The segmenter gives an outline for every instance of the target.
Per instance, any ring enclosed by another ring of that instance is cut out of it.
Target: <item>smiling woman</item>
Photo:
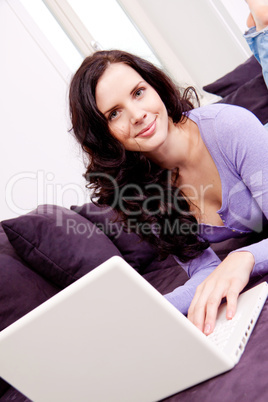
[[[163,72],[147,61],[124,51],[100,51],[85,59],[73,78],[70,88],[70,108],[74,134],[88,155],[89,159],[86,176],[90,184],[95,190],[94,196],[98,198],[98,203],[108,205],[112,203],[123,221],[126,223],[130,215],[136,214],[141,222],[147,222],[153,225],[165,219],[165,211],[168,207],[168,200],[171,183],[167,180],[169,176],[166,165],[172,163],[172,168],[176,171],[178,155],[182,156],[185,150],[186,137],[182,128],[187,124],[186,114],[192,107],[190,89],[181,92]],[[182,258],[188,259],[191,254],[198,255],[207,245],[197,237],[195,231],[189,230],[188,246],[185,242],[185,237],[178,235],[180,240],[171,244],[160,237],[155,237],[153,231],[145,237],[158,245],[163,255],[167,255],[172,249],[175,254],[179,252]],[[182,218],[191,227],[196,221],[193,216],[186,217],[190,207],[183,197],[178,196],[179,209],[184,212]],[[133,183],[124,194],[124,199],[114,201],[114,188],[108,175],[115,180],[119,189]],[[155,197],[155,202],[150,202],[150,209],[155,210],[153,215],[147,210],[143,210],[142,206],[144,199]],[[158,189],[147,184],[157,184],[163,187],[166,199],[159,201]],[[174,141],[178,133],[182,140],[180,147]],[[180,241],[185,243],[185,247],[177,248]],[[160,166],[163,158],[164,168]],[[122,202],[125,210],[121,210]],[[175,215],[170,217],[171,223]],[[137,188],[142,188],[142,194]],[[164,237],[170,235],[165,232]]]
[[[109,66],[99,80],[96,89],[96,103],[98,108],[107,119],[109,128],[113,136],[124,146],[126,150],[132,151],[153,152],[165,142],[169,124],[167,111],[158,93],[134,70],[130,67],[122,63],[116,63]],[[117,85],[120,81],[120,86]]]
[[[255,244],[234,251],[221,262],[209,245],[209,241],[216,242],[252,233],[257,228],[268,224],[267,198],[268,178],[268,167],[262,162],[266,157],[268,146],[266,130],[254,116],[242,108],[220,104],[203,106],[195,109],[191,100],[192,88],[178,89],[165,73],[147,61],[126,52],[115,50],[111,51],[100,51],[85,59],[73,78],[70,88],[70,108],[74,134],[88,157],[86,177],[93,192],[93,199],[100,205],[112,206],[125,226],[156,247],[158,254],[163,257],[173,254],[186,271],[190,278],[183,287],[179,287],[165,297],[181,311],[188,314],[189,319],[208,335],[213,331],[218,307],[223,297],[227,298],[227,318],[231,319],[235,314],[238,295],[247,284],[252,273],[256,274],[268,271],[267,238]],[[260,182],[250,179],[258,176],[260,171],[264,179]]]

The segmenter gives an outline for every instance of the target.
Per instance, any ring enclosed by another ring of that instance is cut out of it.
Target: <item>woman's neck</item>
[[[200,141],[200,134],[197,125],[188,118],[185,122],[176,124],[170,121],[169,133],[165,142],[161,147],[151,155],[147,155],[149,159],[160,166],[165,169],[172,170],[178,168],[182,171],[195,168],[198,164],[198,150]]]

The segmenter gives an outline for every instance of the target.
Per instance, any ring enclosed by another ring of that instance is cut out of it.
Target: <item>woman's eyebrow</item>
[[[103,113],[105,115],[115,109],[119,107],[119,105],[116,105],[110,108],[110,109]]]
[[[141,81],[136,84],[138,85],[134,85],[136,86],[131,90],[130,94],[132,94],[137,90],[141,83],[145,82],[143,81]],[[109,109],[105,112],[103,114],[105,115],[115,109],[119,107],[119,105],[118,104],[114,106]]]
[[[134,87],[130,93],[131,94],[132,94],[137,90],[141,83],[143,83],[143,81],[139,81],[141,82],[137,82],[139,83]]]

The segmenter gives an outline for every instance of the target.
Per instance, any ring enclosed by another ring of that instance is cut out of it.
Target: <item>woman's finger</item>
[[[236,312],[237,304],[238,297],[241,289],[238,289],[233,287],[228,290],[226,297],[227,303],[226,314],[226,318],[228,319],[232,319],[234,316]]]
[[[214,286],[213,287],[210,283],[206,286],[202,286],[198,289],[194,298],[190,306],[188,313],[188,319],[202,331],[208,334],[213,331],[217,314],[218,307],[222,299],[224,290],[225,289]]]
[[[187,316],[190,321],[202,331],[203,331],[203,328],[205,316],[205,301],[206,301],[203,288],[204,288],[203,284],[202,284],[198,286],[195,294],[188,311],[188,315]],[[203,298],[203,303],[202,301]]]
[[[222,299],[224,297],[224,293],[222,289],[221,290],[217,290],[212,293],[209,297],[206,304],[206,312],[205,317],[204,330],[203,332],[207,335],[208,335],[213,332],[214,329],[217,316],[218,309]]]

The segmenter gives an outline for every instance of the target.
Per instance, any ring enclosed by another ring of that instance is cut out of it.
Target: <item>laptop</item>
[[[238,320],[233,319],[235,326],[225,346],[221,348],[199,330],[129,265],[121,258],[116,255],[5,329],[0,334],[0,376],[30,399],[36,402],[100,401],[119,402],[150,402],[162,399],[231,369],[238,362],[267,296],[267,282],[260,285],[239,296],[237,314]],[[217,326],[227,321],[224,316],[224,306],[221,305]]]

